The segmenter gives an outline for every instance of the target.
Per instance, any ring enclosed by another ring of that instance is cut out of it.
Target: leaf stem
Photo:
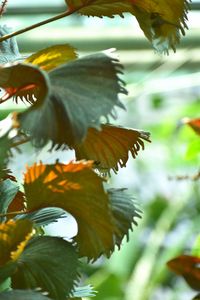
[[[16,211],[14,212],[3,213],[3,215],[1,212],[0,217],[5,217],[13,215],[15,216],[16,215],[21,215],[30,213],[31,212],[23,211]]]
[[[21,34],[36,28],[41,26],[52,22],[63,18],[73,14],[74,13],[80,9],[81,7],[76,8],[78,9],[70,9],[62,13],[50,18],[40,22],[24,28],[19,30],[3,36],[4,37],[0,37],[0,42],[4,41],[10,38]]]

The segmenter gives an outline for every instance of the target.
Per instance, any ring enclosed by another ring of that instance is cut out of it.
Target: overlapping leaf
[[[27,290],[10,290],[12,291],[8,291],[0,293],[0,300],[51,300],[50,298],[46,296],[41,293],[35,291]]]
[[[187,17],[186,15],[189,1],[185,0],[145,0],[141,1],[137,0],[127,0],[123,1],[115,0],[65,0],[70,10],[75,10],[84,15],[92,16],[105,17],[103,16],[111,17],[115,15],[121,15],[126,12],[128,12],[135,16],[141,28],[146,36],[150,41],[155,49],[162,52],[167,52],[169,47],[175,51],[176,44],[179,42],[181,33],[184,34],[184,29],[187,28],[186,21]]]
[[[5,90],[5,94],[0,98],[0,103],[7,101],[11,96],[16,102],[19,100],[25,101],[30,103],[34,103],[37,100],[36,106],[40,105],[48,95],[49,86],[48,79],[45,72],[35,66],[26,64],[18,63],[19,64],[8,64],[0,66],[0,86]]]
[[[5,214],[7,211],[9,206],[13,200],[16,196],[19,191],[19,187],[17,183],[10,180],[11,179],[7,179],[5,180],[0,182],[0,212],[1,214]],[[3,221],[4,218],[1,218],[0,216],[0,221]]]
[[[144,144],[143,140],[150,142],[149,137],[149,133],[142,131],[115,126],[108,124],[102,125],[101,132],[93,128],[89,128],[86,138],[82,144],[79,144],[74,147],[76,155],[77,160],[83,159],[92,160],[95,162],[95,167],[104,173],[109,172],[112,168],[116,173],[120,167],[125,167],[128,159],[129,150],[134,158],[137,156],[138,152],[141,148],[144,149]]]
[[[29,212],[44,207],[54,206],[63,208],[70,213],[76,218],[78,225],[78,234],[74,239],[78,246],[80,256],[85,256],[91,259],[95,260],[102,254],[110,255],[114,249],[115,245],[120,245],[120,241],[127,233],[133,221],[129,215],[136,216],[137,212],[133,206],[129,206],[130,202],[120,189],[119,196],[117,191],[115,192],[106,193],[103,188],[103,179],[96,174],[92,169],[92,162],[85,162],[72,162],[66,165],[61,164],[49,165],[45,165],[41,164],[30,167],[25,175],[25,182],[24,187],[27,200],[27,208]],[[126,211],[118,224],[117,219],[120,214],[119,207],[123,208]],[[128,205],[130,211],[126,212]],[[127,201],[127,208],[125,204]],[[116,203],[119,201],[118,206]]]
[[[77,58],[77,55],[75,49],[69,45],[65,44],[63,45],[57,45],[49,47],[35,53],[28,57],[25,61],[26,63],[30,63],[38,66],[44,70],[49,71],[61,65]]]
[[[12,219],[6,223],[1,223],[0,226],[0,266],[6,265],[5,264],[5,263],[10,261],[11,259],[16,260],[23,250],[27,242],[30,237],[32,230],[32,225],[30,221],[26,220],[20,220],[16,222],[15,223]]]
[[[38,146],[44,145],[48,140],[52,140],[54,144],[60,145],[65,144],[72,146],[75,142],[79,142],[83,140],[89,127],[100,128],[100,118],[103,116],[107,118],[113,112],[115,105],[124,108],[118,98],[118,94],[122,93],[126,94],[126,91],[122,85],[122,81],[118,78],[118,73],[121,73],[121,66],[117,60],[104,53],[99,53],[81,58],[63,65],[49,72],[49,77],[51,85],[51,94],[41,106],[34,105],[25,112],[19,115],[19,121],[23,129],[30,134]]]
[[[127,189],[109,189],[108,192],[109,197],[112,211],[112,216],[113,214],[115,224],[118,229],[115,235],[115,241],[116,245],[120,248],[121,243],[124,236],[126,236],[128,242],[129,236],[129,230],[133,230],[132,229],[133,224],[137,225],[135,218],[141,218],[140,214],[141,212],[134,203],[133,198],[129,193],[128,195]]]
[[[73,288],[75,283],[78,278],[77,267],[78,269],[78,259],[76,251],[72,244],[60,238],[44,236],[32,239],[28,244],[17,261],[17,267],[11,276],[13,288],[20,289],[32,289],[40,287],[44,291],[48,292],[49,297],[58,300],[66,300]]]

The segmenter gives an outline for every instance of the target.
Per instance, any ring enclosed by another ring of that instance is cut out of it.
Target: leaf
[[[21,57],[19,52],[17,43],[15,37],[13,37],[0,43],[0,64],[2,64],[18,60]],[[1,26],[0,27],[0,37],[2,37],[5,35],[9,34],[10,32],[9,28],[5,25]]]
[[[112,168],[116,173],[119,169],[119,167],[126,167],[130,150],[133,158],[137,156],[140,149],[144,149],[144,144],[143,140],[150,142],[149,136],[150,134],[146,132],[133,129],[119,127],[108,124],[101,126],[101,132],[93,128],[89,128],[87,136],[82,144],[78,144],[74,147],[76,155],[77,160],[85,159],[88,160],[93,160],[97,169],[104,173],[109,172]]]
[[[90,285],[86,286],[80,287],[76,287],[72,294],[72,298],[77,299],[77,298],[88,297],[94,297],[96,293]]]
[[[21,214],[22,215],[18,215],[13,219],[16,220],[27,219],[34,223],[34,225],[39,226],[44,226],[57,221],[60,218],[64,217],[66,213],[65,212],[63,209],[55,207],[48,207],[50,208],[45,208],[35,211],[31,213]]]
[[[27,203],[27,210],[32,211],[44,207],[49,207],[53,206],[62,208],[74,216],[78,224],[78,233],[74,240],[77,243],[80,257],[85,256],[90,260],[96,260],[100,255],[104,254],[110,256],[113,251],[116,244],[119,246],[123,236],[127,235],[133,221],[130,216],[137,216],[137,211],[123,190],[113,191],[106,193],[103,188],[103,179],[96,174],[92,169],[93,166],[91,161],[87,162],[82,161],[78,162],[72,162],[66,165],[57,163],[54,165],[34,165],[28,169],[25,175],[25,181],[24,186]],[[126,211],[123,215],[121,211],[122,207]],[[120,216],[120,222],[116,221]],[[129,211],[127,213],[127,207],[129,207]]]
[[[113,216],[114,218],[115,226],[117,230],[115,234],[115,242],[119,249],[121,244],[123,237],[126,236],[128,242],[129,236],[129,230],[133,230],[131,225],[138,225],[134,218],[141,218],[140,214],[141,212],[136,206],[134,202],[133,201],[133,197],[127,193],[127,189],[123,188],[119,189],[109,189],[108,192],[111,207]]]
[[[96,0],[92,1],[84,0],[65,0],[65,1],[68,6],[70,10],[78,9],[79,12],[84,15],[101,17],[105,16],[109,17],[113,17],[115,15],[121,15],[126,12],[131,12],[132,10],[132,6],[131,1],[108,0]]]
[[[4,265],[12,259],[12,260],[16,260],[23,250],[27,242],[30,237],[32,230],[32,225],[30,221],[26,220],[20,220],[15,222],[11,220],[6,223],[1,223],[0,226],[0,266]]]
[[[51,300],[50,298],[38,292],[29,290],[10,290],[12,291],[8,291],[0,293],[0,300]]]
[[[76,218],[78,225],[78,235],[74,238],[78,245],[80,256],[86,256],[90,259],[99,257],[102,253],[109,254],[111,249],[113,249],[113,235],[114,227],[111,221],[111,215],[109,209],[108,197],[103,188],[103,179],[98,176],[92,169],[92,162],[72,162],[66,165],[60,164],[58,163],[54,165],[34,165],[28,169],[25,178],[24,188],[27,201],[27,211],[33,211],[40,208],[53,206],[60,207],[70,213]],[[36,197],[36,195],[40,195],[40,197]]]
[[[78,278],[77,270],[78,264],[78,257],[74,246],[61,238],[44,236],[42,237],[37,237],[29,241],[28,244],[17,261],[17,265],[11,276],[13,288],[20,289],[34,289],[40,287],[44,291],[48,292],[48,296],[56,300],[66,300],[74,286],[75,282]]]
[[[52,140],[54,145],[59,145],[66,144],[71,146],[76,142],[80,142],[84,139],[89,127],[100,128],[100,118],[112,115],[115,106],[124,107],[117,97],[120,92],[126,94],[126,90],[122,86],[122,82],[118,75],[121,71],[121,66],[117,59],[110,57],[104,52],[84,57],[68,63],[49,72],[49,76],[51,84],[51,93],[42,106],[33,105],[31,108],[19,115],[19,121],[23,129],[30,134],[37,146],[42,147],[48,140]]]
[[[181,255],[169,261],[167,264],[168,267],[179,276],[183,276],[186,281],[192,289],[196,290],[200,290],[200,270],[199,266],[200,262],[200,257],[191,256],[187,255]]]
[[[77,58],[77,55],[75,49],[69,45],[65,44],[63,45],[57,45],[46,48],[35,53],[28,57],[25,61],[25,63],[30,63],[36,65],[46,71],[49,71],[61,65]]]
[[[18,100],[25,101],[32,104],[37,100],[36,106],[38,107],[44,100],[48,96],[49,85],[48,78],[45,72],[35,66],[26,64],[18,63],[13,64],[0,65],[0,86],[5,90],[5,94],[0,98],[0,103],[2,103],[13,97],[14,101],[18,102]]]
[[[195,118],[197,119],[186,119],[188,120],[184,123],[188,125],[194,130],[196,134],[200,136],[200,118]]]
[[[17,183],[10,180],[11,179],[7,179],[5,180],[0,182],[0,212],[1,214],[5,214],[7,211],[10,204],[17,194],[19,190],[19,187]],[[5,217],[0,217],[0,222],[3,222],[4,218]]]
[[[77,11],[83,15],[103,17],[105,16],[112,17],[115,15],[123,16],[123,13],[128,12],[135,16],[141,28],[146,36],[150,41],[155,49],[161,52],[167,52],[170,47],[175,51],[175,46],[179,43],[181,34],[185,34],[188,6],[189,1],[183,0],[145,0],[141,1],[137,0],[128,0],[124,1],[114,0],[95,0],[91,1],[85,0],[65,0],[66,3],[71,11]]]

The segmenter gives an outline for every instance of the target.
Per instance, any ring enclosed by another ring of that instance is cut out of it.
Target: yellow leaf
[[[65,44],[63,45],[57,45],[49,47],[35,53],[28,57],[25,61],[25,63],[30,63],[38,66],[44,70],[49,71],[60,65],[68,62],[77,58],[77,55],[74,48],[69,45]]]
[[[17,259],[22,252],[27,243],[31,236],[32,230],[32,224],[30,221],[26,220],[20,220],[16,221],[10,220],[6,223],[4,223],[0,224],[0,266],[4,265],[9,261],[12,259]]]

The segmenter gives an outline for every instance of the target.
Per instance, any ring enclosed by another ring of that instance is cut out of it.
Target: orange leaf
[[[104,173],[109,172],[112,168],[116,173],[120,167],[126,167],[128,159],[129,150],[133,158],[137,156],[140,149],[144,149],[144,144],[143,140],[150,142],[149,133],[142,131],[106,124],[107,125],[102,125],[102,129],[103,130],[99,131],[93,128],[89,128],[86,138],[82,144],[79,144],[74,147],[76,155],[77,160],[83,159],[92,160],[95,162],[94,166]]]
[[[183,276],[184,278],[190,286],[192,288],[196,290],[200,290],[200,267],[199,269],[200,261],[200,257],[191,256],[187,255],[182,255],[170,260],[167,264],[167,266],[174,272],[178,275]]]

